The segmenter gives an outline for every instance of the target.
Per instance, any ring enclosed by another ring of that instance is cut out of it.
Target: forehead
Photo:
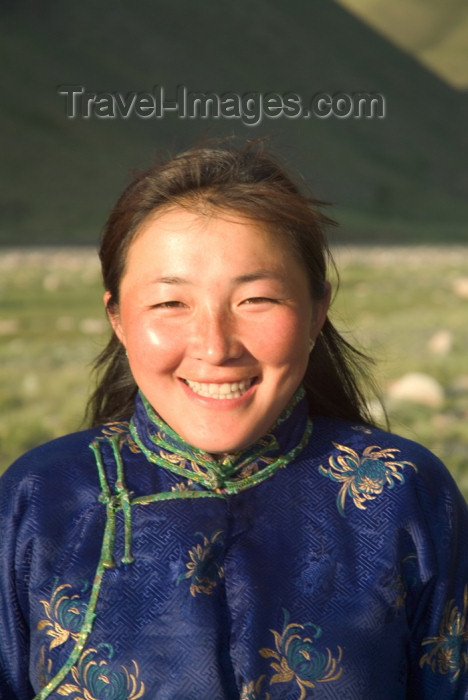
[[[149,252],[151,249],[164,251],[165,255],[177,257],[181,254],[186,254],[192,250],[194,256],[200,247],[207,244],[216,247],[216,250],[234,250],[240,254],[243,249],[255,250],[269,258],[274,257],[288,258],[293,255],[292,246],[286,235],[273,227],[237,211],[213,208],[206,205],[197,207],[171,206],[149,215],[138,228],[127,252],[127,265],[136,257]],[[206,248],[207,260],[209,252]]]
[[[186,205],[169,205],[161,208],[147,216],[137,229],[136,238],[149,229],[179,232],[183,230],[191,230],[195,228],[208,228],[214,221],[219,225],[218,229],[222,231],[222,223],[233,224],[249,228],[266,237],[279,238],[280,236],[273,226],[269,226],[263,221],[240,211],[226,208],[216,207],[202,200]]]
[[[291,290],[311,292],[309,276],[306,267],[291,251],[284,234],[270,230],[265,224],[233,211],[210,210],[201,212],[182,207],[173,207],[148,217],[142,224],[129,248],[119,286],[121,292],[132,293],[149,288],[158,282],[171,280],[208,288],[213,285],[225,288],[255,280],[273,280]]]

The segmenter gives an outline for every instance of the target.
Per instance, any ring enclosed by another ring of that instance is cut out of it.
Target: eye
[[[181,308],[185,307],[185,305],[182,301],[167,301],[158,303],[151,306],[152,309],[164,309]]]
[[[246,299],[241,303],[246,304],[267,304],[269,303],[274,304],[278,304],[280,300],[274,298],[264,297],[259,296],[257,297],[251,297]]]

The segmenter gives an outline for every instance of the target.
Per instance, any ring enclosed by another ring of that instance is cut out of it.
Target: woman
[[[4,700],[37,698],[186,700],[342,698],[463,698],[468,691],[468,599],[467,508],[448,473],[436,458],[420,446],[376,428],[367,412],[356,374],[362,358],[339,336],[327,317],[330,296],[323,229],[329,222],[262,148],[250,144],[242,149],[205,149],[190,151],[137,177],[121,196],[108,220],[101,247],[106,307],[114,334],[98,362],[102,378],[91,403],[93,428],[35,449],[12,466],[2,479],[1,696]]]

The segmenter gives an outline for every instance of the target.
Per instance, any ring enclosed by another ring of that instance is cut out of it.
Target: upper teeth
[[[245,380],[237,382],[217,384],[213,383],[202,383],[189,380],[185,380],[187,384],[193,391],[201,396],[219,399],[230,399],[240,397],[252,384],[253,380]]]

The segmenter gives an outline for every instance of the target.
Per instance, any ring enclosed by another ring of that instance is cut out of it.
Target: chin
[[[191,436],[187,436],[183,439],[194,447],[204,452],[206,452],[214,456],[221,456],[230,453],[237,452],[246,448],[256,442],[258,438],[253,435],[251,436],[246,436],[237,440],[213,440],[212,436],[206,440],[200,440],[199,436],[193,440],[190,439]]]

